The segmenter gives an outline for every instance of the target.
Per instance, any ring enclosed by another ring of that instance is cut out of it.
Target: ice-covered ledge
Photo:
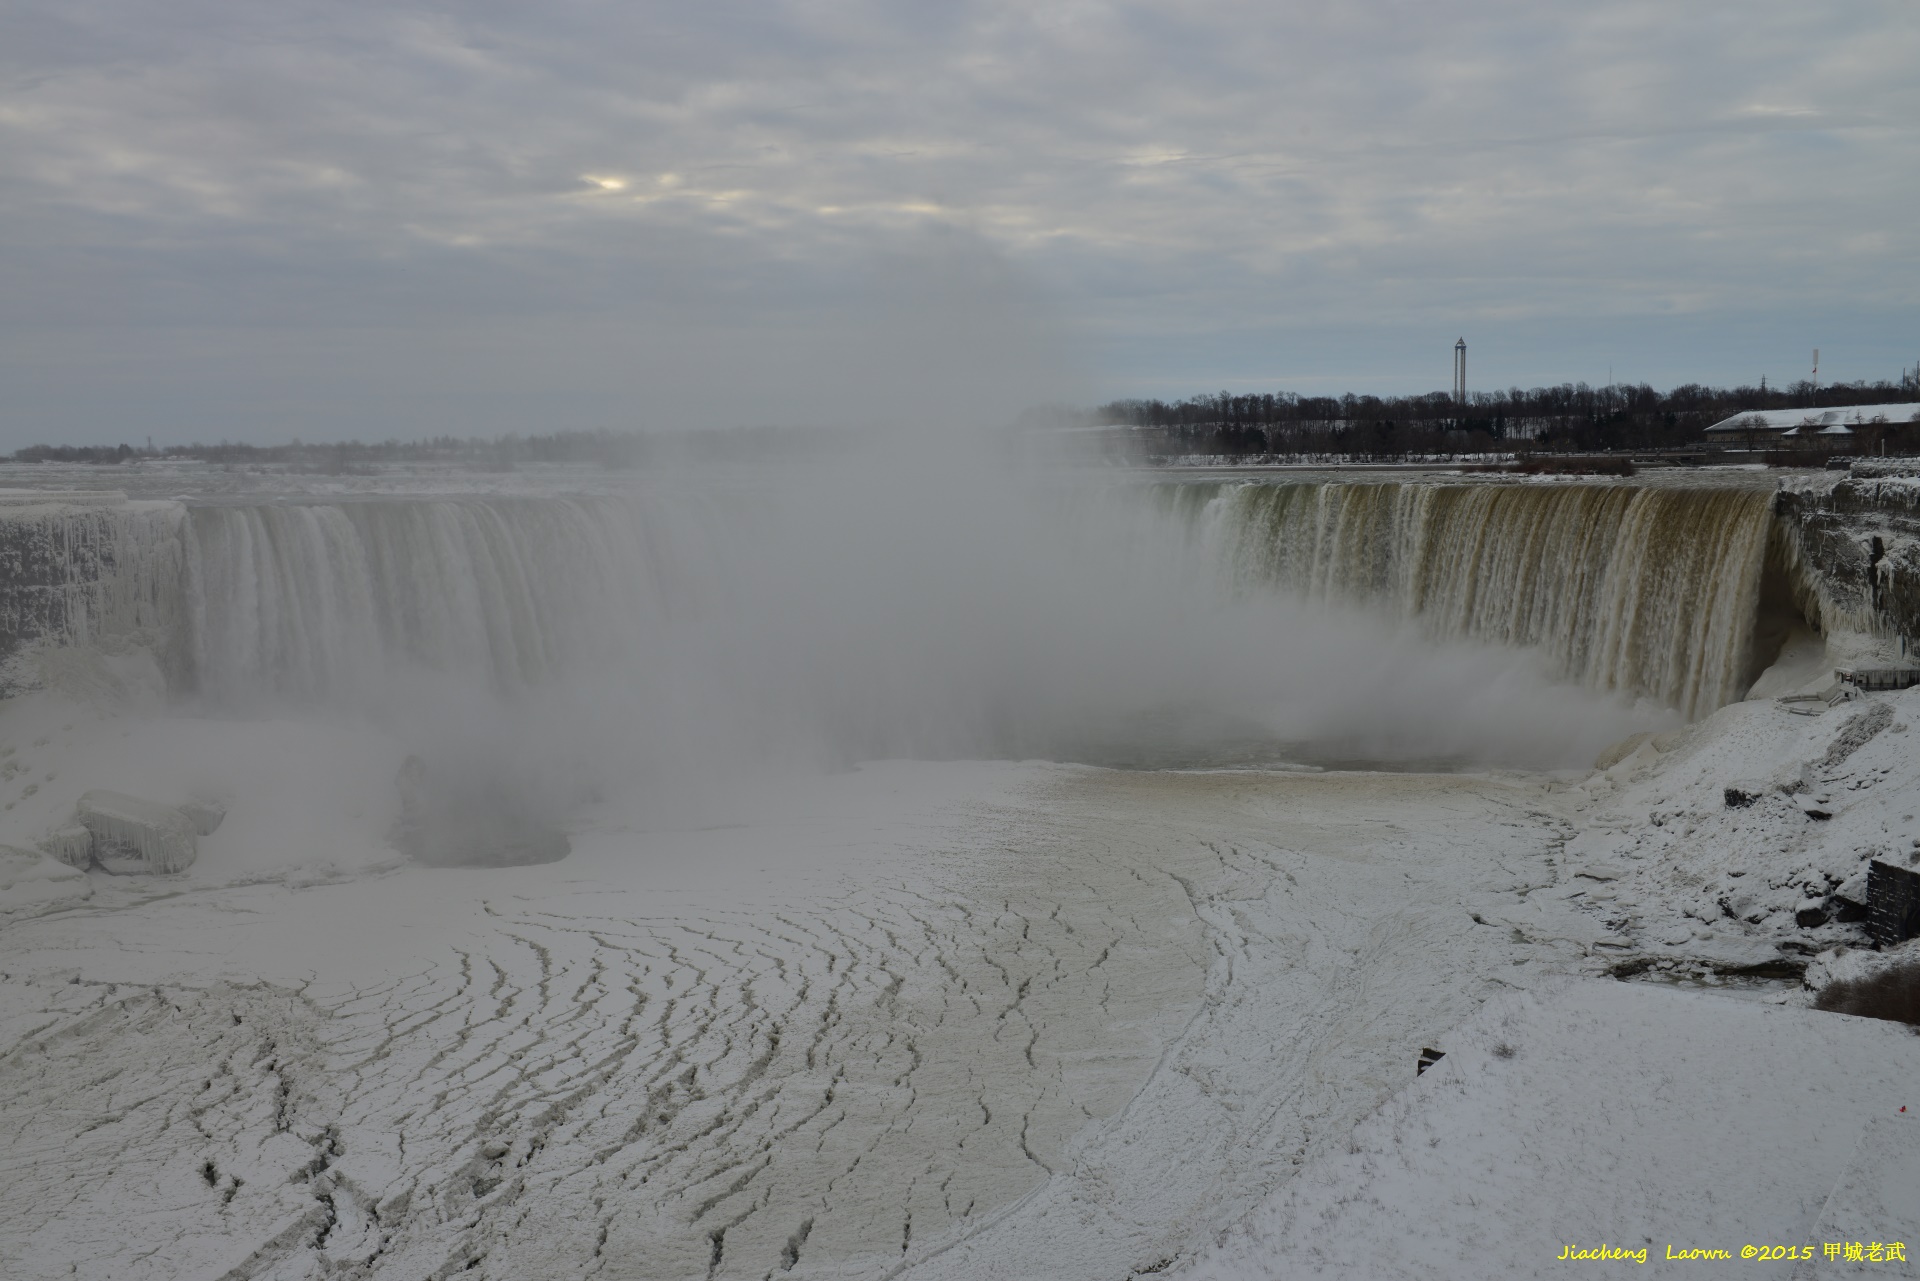
[[[1877,637],[1887,642],[1894,658],[1920,659],[1920,459],[1862,459],[1855,462],[1846,477],[1832,484],[1783,484],[1774,505],[1787,541],[1786,553],[1804,564],[1816,603],[1807,612],[1825,615],[1814,621],[1829,631],[1850,631]]]

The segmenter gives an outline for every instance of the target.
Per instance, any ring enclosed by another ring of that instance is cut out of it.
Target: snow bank
[[[1898,1121],[1900,1106],[1920,1107],[1920,1044],[1904,1026],[1648,985],[1586,981],[1552,993],[1499,997],[1441,1043],[1447,1057],[1354,1131],[1352,1150],[1309,1165],[1227,1242],[1191,1269],[1194,1277],[1532,1278],[1553,1273],[1567,1248],[1646,1250],[1649,1264],[1685,1249],[1802,1248],[1830,1231],[1847,1241],[1909,1241],[1920,1222],[1920,1179],[1902,1187],[1882,1175],[1897,1156],[1896,1174],[1912,1164],[1913,1135],[1898,1144],[1876,1129],[1863,1149],[1863,1128]],[[1787,1277],[1794,1261],[1754,1259],[1740,1275]],[[1868,1270],[1877,1277],[1913,1277],[1913,1264],[1882,1263]]]
[[[91,883],[84,873],[38,851],[0,845],[0,911],[86,898],[91,892]]]
[[[1795,1281],[1816,1281],[1820,1278],[1872,1275],[1916,1276],[1913,1257],[1900,1260],[1888,1257],[1887,1242],[1899,1242],[1903,1256],[1920,1254],[1920,1245],[1905,1240],[1920,1223],[1920,1114],[1911,1111],[1875,1114],[1868,1121],[1848,1165],[1828,1198],[1810,1239],[1818,1253],[1802,1261],[1793,1274]],[[1826,1246],[1840,1242],[1843,1251],[1838,1259],[1829,1259]],[[1846,1247],[1866,1245],[1859,1258],[1847,1258]]]
[[[1877,858],[1905,867],[1920,862],[1920,749],[1909,729],[1920,716],[1920,689],[1867,697],[1808,717],[1770,700],[1733,704],[1679,735],[1661,736],[1574,787],[1569,796],[1582,829],[1564,849],[1568,872],[1585,888],[1570,901],[1607,930],[1607,947],[1625,968],[1736,970],[1769,967],[1784,974],[1834,946],[1863,946],[1868,862]]]

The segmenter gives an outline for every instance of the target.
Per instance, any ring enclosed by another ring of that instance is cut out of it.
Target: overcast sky
[[[1036,400],[1242,389],[1421,391],[1448,385],[1453,339],[1467,336],[1474,387],[1617,380],[1735,382],[1802,377],[1817,345],[1824,379],[1894,377],[1920,359],[1920,6],[1909,0],[1849,3],[1176,3],[754,2],[298,0],[15,0],[0,9],[0,448],[38,440],[317,439],[864,419],[959,403],[981,414]]]

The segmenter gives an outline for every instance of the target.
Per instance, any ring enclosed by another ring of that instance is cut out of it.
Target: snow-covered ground
[[[1920,1275],[1920,1038],[1903,1025],[1810,1010],[1802,984],[1761,981],[1811,961],[1811,982],[1862,972],[1861,925],[1846,920],[1864,900],[1868,861],[1920,865],[1920,755],[1909,732],[1920,715],[1920,689],[1825,707],[1762,699],[1732,705],[1692,728],[1621,745],[1621,757],[1560,796],[1579,829],[1557,862],[1555,882],[1529,895],[1525,911],[1482,914],[1525,931],[1533,911],[1552,921],[1571,909],[1594,925],[1585,969],[1651,981],[1569,981],[1490,1001],[1473,1020],[1434,1042],[1448,1057],[1354,1133],[1351,1149],[1319,1160],[1229,1233],[1192,1271],[1199,1277],[1342,1276],[1536,1277],[1576,1261],[1638,1267],[1615,1256],[1560,1257],[1573,1249],[1649,1250],[1645,1263],[1685,1267],[1667,1251],[1724,1249],[1756,1276]],[[1881,1258],[1847,1259],[1844,1247],[1879,1243]]]
[[[1580,907],[1614,933],[1616,947],[1636,965],[1692,972],[1774,966],[1859,940],[1870,859],[1908,866],[1920,861],[1920,742],[1910,731],[1920,716],[1920,689],[1836,705],[1753,700],[1731,705],[1685,731],[1654,736],[1606,771],[1598,772],[1571,791],[1581,805],[1582,832],[1565,851]]]
[[[170,878],[8,876],[0,935],[0,1272],[9,1277],[1120,1277],[1153,1269],[1209,1275],[1546,1276],[1564,1245],[1795,1246],[1877,1194],[1868,1119],[1919,1101],[1920,1041],[1900,1028],[1810,1010],[1786,970],[1859,933],[1837,917],[1869,855],[1912,860],[1920,799],[1919,690],[1799,716],[1770,701],[1735,705],[1591,775],[1122,772],[1033,763],[891,763],[749,787],[714,821],[671,829],[614,797],[579,817],[571,857],[543,867],[455,870],[405,865],[387,845],[400,749],[377,732],[344,724],[108,715],[50,689],[0,706],[0,838],[19,846],[61,820],[85,787],[226,801],[230,815],[188,872]],[[1428,1045],[1449,1055],[1415,1084],[1415,1057]]]
[[[1695,991],[1587,980],[1559,990],[1497,997],[1470,1023],[1446,1036],[1446,1058],[1355,1131],[1350,1149],[1313,1164],[1190,1274],[1197,1277],[1540,1277],[1579,1262],[1615,1272],[1644,1265],[1669,1269],[1738,1262],[1742,1275],[1913,1277],[1920,1250],[1920,1125],[1920,1089],[1914,1036],[1902,1025],[1736,1000]],[[1873,1261],[1827,1260],[1828,1244],[1875,1246]],[[1907,1260],[1888,1259],[1887,1244],[1898,1243]]]

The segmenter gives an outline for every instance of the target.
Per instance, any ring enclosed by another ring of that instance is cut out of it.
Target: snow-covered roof
[[[1707,428],[1709,433],[1729,433],[1753,431],[1783,432],[1795,429],[1804,429],[1797,434],[1846,434],[1852,426],[1868,423],[1880,416],[1889,422],[1902,423],[1920,419],[1920,404],[1912,403],[1849,406],[1829,409],[1812,408],[1742,411]]]

